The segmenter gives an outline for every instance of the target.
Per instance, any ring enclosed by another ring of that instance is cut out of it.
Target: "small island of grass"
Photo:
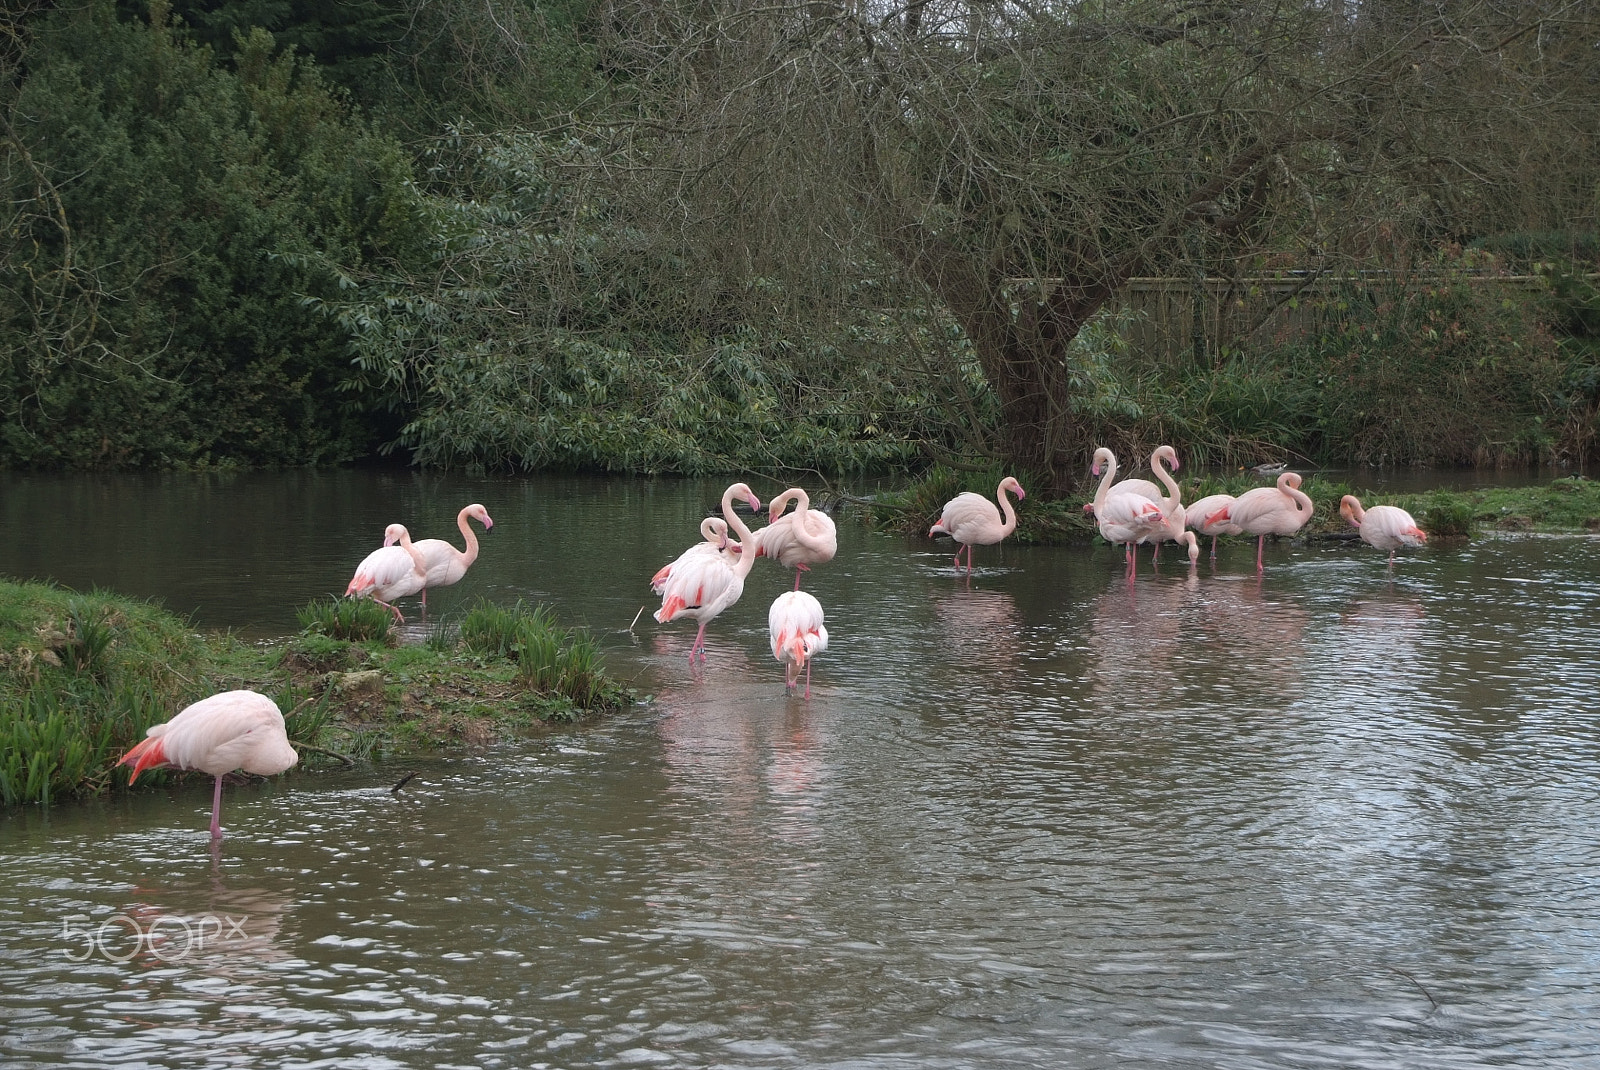
[[[412,753],[487,742],[628,703],[629,692],[605,674],[594,639],[581,629],[563,629],[545,607],[500,607],[481,601],[454,627],[438,627],[422,645],[397,645],[388,611],[367,600],[314,602],[300,611],[301,633],[281,641],[257,645],[226,634],[201,634],[180,617],[153,604],[103,591],[79,593],[52,585],[0,580],[0,805],[45,804],[64,795],[98,793],[126,784],[127,771],[113,765],[154,724],[167,720],[185,705],[219,691],[246,687],[271,696],[283,711],[291,743],[301,751],[302,763],[355,761],[380,753]],[[154,773],[154,784],[183,773]]]

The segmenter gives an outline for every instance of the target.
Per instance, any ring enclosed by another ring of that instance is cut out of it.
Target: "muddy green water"
[[[1587,538],[1496,538],[1404,555],[1391,572],[1382,554],[1360,546],[1269,546],[1264,578],[1242,542],[1193,572],[1170,561],[1127,584],[1116,550],[981,548],[970,584],[950,570],[949,544],[881,537],[841,524],[839,557],[805,582],[826,606],[832,647],[816,664],[811,701],[787,697],[765,642],[766,608],[791,577],[762,561],[738,604],[710,627],[706,668],[686,664],[693,625],[627,624],[649,600],[648,576],[687,545],[720,484],[338,474],[65,480],[0,476],[0,572],[159,598],[205,625],[282,635],[305,600],[339,589],[391,520],[410,522],[415,537],[452,537],[455,510],[481,500],[497,521],[467,579],[430,603],[438,616],[479,597],[540,599],[602,637],[609,665],[651,699],[602,723],[480,753],[337,772],[297,772],[266,785],[227,790],[221,849],[208,847],[205,784],[0,818],[0,1062],[7,1065],[320,1067],[1587,1067],[1600,1065],[1600,542]]]

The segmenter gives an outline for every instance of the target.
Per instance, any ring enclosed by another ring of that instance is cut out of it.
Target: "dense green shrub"
[[[354,268],[374,257],[402,255],[414,236],[405,193],[410,167],[398,144],[362,126],[301,60],[275,52],[271,37],[258,30],[241,39],[233,71],[168,24],[162,4],[151,4],[152,23],[117,21],[109,2],[65,6],[36,22],[25,78],[16,85],[0,180],[14,214],[0,248],[0,465],[106,467],[333,463],[368,453],[383,426],[352,385],[347,339],[338,326],[304,306],[304,297],[338,288],[329,262]]]
[[[916,461],[918,441],[941,437],[938,428],[969,419],[958,398],[980,380],[970,362],[933,376],[910,355],[919,347],[962,352],[948,328],[924,313],[872,307],[870,293],[861,293],[862,307],[831,312],[832,325],[810,336],[748,322],[726,288],[766,286],[762,281],[695,277],[672,249],[655,245],[610,216],[598,193],[567,187],[560,178],[564,164],[590,150],[587,145],[528,137],[488,137],[462,131],[437,145],[420,209],[437,239],[429,272],[367,280],[322,306],[357,338],[360,365],[383,382],[393,408],[412,414],[399,439],[423,464],[518,469],[550,468],[689,473],[743,469],[820,468],[835,473]]]

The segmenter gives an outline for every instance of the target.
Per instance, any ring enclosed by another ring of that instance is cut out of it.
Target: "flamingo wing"
[[[416,564],[411,556],[404,548],[397,546],[386,546],[369,554],[358,566],[344,594],[357,596],[371,594],[384,602],[415,593],[424,587],[424,576],[416,570]]]
[[[656,621],[665,623],[680,615],[709,620],[734,603],[742,593],[743,579],[721,554],[696,554],[686,561],[682,557],[670,567],[659,591],[663,607],[654,614]]]
[[[959,543],[987,545],[1000,541],[1003,536],[1003,519],[995,502],[973,492],[963,492],[945,504],[939,526]]]

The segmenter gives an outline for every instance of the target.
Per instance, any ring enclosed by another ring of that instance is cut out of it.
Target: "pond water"
[[[270,636],[295,629],[294,608],[342,586],[389,521],[407,520],[415,536],[452,536],[455,510],[481,500],[496,520],[476,567],[429,606],[445,616],[477,597],[539,600],[597,632],[610,666],[650,700],[596,724],[448,758],[291,775],[227,792],[221,848],[207,844],[207,784],[9,814],[0,823],[0,1062],[19,1065],[470,1067],[1343,1067],[1596,1066],[1600,1058],[1600,733],[1593,711],[1600,671],[1600,539],[1501,537],[1387,557],[1363,546],[1272,544],[1259,577],[1251,544],[1225,545],[1216,565],[1167,560],[1128,583],[1113,549],[980,548],[971,582],[951,568],[950,544],[874,535],[841,523],[839,556],[805,580],[827,608],[831,647],[816,663],[811,700],[787,696],[765,641],[765,610],[791,576],[762,561],[739,603],[710,626],[705,668],[687,664],[693,622],[660,626],[649,618],[648,576],[689,544],[720,483],[501,479],[348,473],[0,480],[0,572],[159,598],[205,625]]]

